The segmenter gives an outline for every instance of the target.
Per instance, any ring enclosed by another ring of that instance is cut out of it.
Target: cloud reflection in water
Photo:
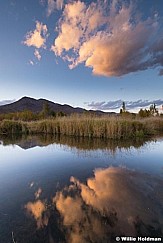
[[[25,206],[26,209],[28,213],[32,215],[35,219],[37,223],[37,227],[40,228],[46,226],[47,226],[48,222],[48,218],[49,219],[47,215],[45,214],[47,213],[44,214],[45,211],[46,213],[46,205],[45,202],[40,201],[42,200],[38,200],[35,202],[28,202]]]
[[[51,208],[58,212],[61,217],[58,220],[58,224],[60,228],[60,232],[65,235],[66,242],[74,243],[79,242],[99,242],[103,243],[108,241],[114,242],[116,236],[124,235],[129,236],[162,236],[163,221],[163,217],[161,213],[163,209],[163,202],[162,181],[151,176],[122,168],[116,168],[110,167],[106,169],[99,169],[95,170],[93,178],[87,179],[86,185],[72,176],[70,180],[72,184],[61,191],[57,192],[52,201]],[[44,212],[46,211],[45,205],[40,200],[33,203],[29,203],[25,206],[33,215],[39,227],[47,224],[42,223],[45,216]],[[47,223],[49,228],[51,225]],[[41,208],[38,211],[37,207]]]

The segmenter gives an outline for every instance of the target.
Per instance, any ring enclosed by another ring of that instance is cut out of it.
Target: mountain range
[[[88,111],[88,110],[78,107],[73,107],[69,105],[66,104],[62,105],[58,103],[55,103],[51,101],[44,99],[36,99],[29,97],[23,97],[17,101],[14,102],[9,104],[3,105],[0,106],[0,114],[4,114],[8,113],[19,112],[26,110],[29,110],[35,113],[37,113],[41,112],[45,103],[48,104],[49,107],[51,111],[58,112],[63,112],[68,115],[71,114],[78,113],[80,114],[85,112]],[[108,114],[115,114],[114,112],[108,113],[98,110],[95,111],[90,109],[89,112],[99,114],[97,115]]]

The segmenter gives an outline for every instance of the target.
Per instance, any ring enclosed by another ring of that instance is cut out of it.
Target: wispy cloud
[[[34,54],[34,55],[40,62],[41,58],[41,55],[38,49],[35,49]]]
[[[15,99],[11,100],[4,100],[0,101],[0,106],[12,103],[16,101]]]
[[[35,199],[38,199],[42,193],[42,189],[40,187],[35,193]]]
[[[88,107],[92,109],[101,110],[110,110],[119,109],[123,106],[122,105],[123,100],[119,99],[121,100],[110,101],[106,102],[105,101],[99,102],[92,102],[87,104]],[[128,109],[144,108],[150,106],[150,105],[155,103],[157,107],[158,106],[163,105],[163,100],[160,99],[156,100],[140,100],[142,99],[135,101],[125,101],[126,107]]]
[[[61,10],[63,8],[64,4],[64,0],[48,0],[47,15],[48,16],[49,16],[56,10]]]
[[[31,60],[29,60],[29,64],[33,66],[34,64],[35,63]]]
[[[98,1],[87,4],[83,1],[72,1],[65,5],[62,15],[58,23],[58,35],[51,48],[54,53],[68,62],[71,69],[82,63],[84,63],[86,67],[91,67],[94,75],[111,76],[120,76],[134,72],[163,66],[163,36],[160,29],[161,23],[161,18],[156,14],[145,19],[141,18],[141,14],[137,12],[133,4],[127,4],[123,1],[114,0],[110,2],[106,0],[102,1]],[[49,7],[51,2],[51,9],[55,9],[53,6],[55,1],[50,0]]]

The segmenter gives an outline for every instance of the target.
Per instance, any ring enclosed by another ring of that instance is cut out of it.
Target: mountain
[[[43,107],[43,106],[46,102],[49,106],[50,110],[54,111],[55,112],[63,112],[67,114],[80,113],[82,113],[86,111],[85,109],[79,107],[75,108],[71,106],[66,104],[62,105],[45,99],[36,99],[28,97],[24,97],[19,100],[12,103],[0,106],[0,114],[8,113],[19,112],[26,110],[29,110],[35,113],[38,113],[42,111]],[[106,114],[106,113],[101,111],[97,111],[89,110],[89,112],[95,113],[99,115]],[[113,114],[115,113],[110,113]]]

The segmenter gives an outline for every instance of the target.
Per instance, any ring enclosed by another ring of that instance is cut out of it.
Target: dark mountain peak
[[[76,113],[80,113],[84,111],[84,109],[79,110],[72,107],[68,105],[62,105],[42,98],[38,99],[36,99],[29,97],[25,96],[15,102],[12,103],[7,105],[0,106],[0,114],[5,113],[7,113],[20,112],[25,110],[29,110],[35,113],[38,113],[42,111],[44,103],[48,103],[49,107],[50,107],[51,111],[58,112],[63,112],[67,114]]]
[[[37,100],[33,98],[25,96],[15,102],[10,104],[11,105],[16,103],[17,104],[35,104],[33,103],[37,102]]]
[[[21,112],[25,110],[29,110],[35,113],[38,113],[42,111],[44,103],[47,102],[49,106],[51,111],[58,112],[62,112],[66,114],[81,113],[85,112],[86,110],[82,108],[79,107],[75,108],[67,104],[62,105],[42,98],[38,99],[36,99],[29,97],[25,96],[23,97],[17,101],[6,105],[0,106],[0,114],[4,113],[8,113]],[[90,111],[91,113],[95,113],[100,115],[105,114],[107,114],[101,111]]]
[[[29,97],[25,96],[21,98],[17,101],[31,100],[36,100],[36,99]]]

